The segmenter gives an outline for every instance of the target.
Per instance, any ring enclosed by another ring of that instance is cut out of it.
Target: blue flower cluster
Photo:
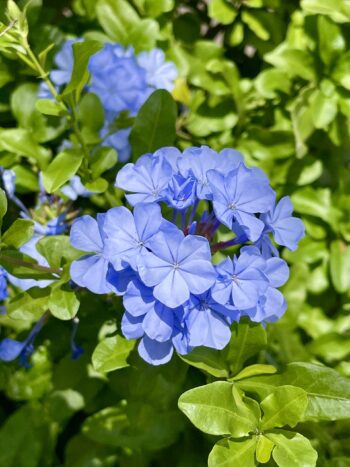
[[[174,87],[174,82],[177,76],[177,70],[174,64],[165,60],[165,54],[160,48],[142,52],[136,55],[132,47],[125,48],[118,44],[106,43],[102,49],[91,57],[88,66],[91,78],[86,90],[97,95],[102,103],[105,113],[105,124],[101,131],[101,136],[105,145],[115,148],[118,152],[119,162],[125,162],[130,156],[131,149],[128,140],[130,128],[113,129],[113,124],[122,111],[127,111],[130,116],[135,116],[142,105],[153,91],[160,88],[172,91]],[[58,90],[70,80],[74,62],[72,45],[82,39],[66,40],[54,59],[57,69],[50,73],[50,78]],[[44,98],[52,97],[46,84],[42,82],[39,93],[39,97]]]
[[[97,294],[113,292],[122,296],[125,310],[122,320],[122,332],[128,338],[141,338],[138,349],[142,359],[155,365],[169,362],[174,349],[180,354],[186,354],[199,345],[219,349],[225,347],[231,336],[230,325],[245,315],[255,322],[275,321],[285,312],[286,302],[278,288],[286,282],[289,272],[286,262],[278,256],[278,251],[273,241],[294,251],[304,234],[302,221],[292,216],[292,206],[289,197],[283,197],[276,206],[276,196],[262,170],[246,167],[240,152],[227,148],[218,153],[206,146],[186,148],[182,153],[174,147],[163,148],[152,154],[145,154],[135,163],[126,164],[117,174],[116,186],[128,192],[126,197],[133,211],[123,206],[113,208],[93,219],[89,214],[78,218],[73,224],[70,236],[72,246],[88,253],[71,264],[71,276],[73,281]],[[232,238],[226,241],[217,242],[217,229],[221,226],[232,233]],[[226,257],[217,264],[215,253],[235,246],[235,255]],[[172,210],[172,221],[167,220],[163,214],[167,213]]]

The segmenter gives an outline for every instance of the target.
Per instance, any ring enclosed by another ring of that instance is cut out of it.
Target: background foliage
[[[114,41],[141,51],[159,45],[176,64],[180,74],[173,94],[178,110],[175,133],[175,103],[168,95],[154,94],[135,119],[131,139],[134,160],[143,153],[174,142],[179,147],[207,144],[217,150],[231,146],[243,152],[248,163],[263,168],[279,196],[290,195],[298,215],[305,221],[307,234],[297,251],[282,253],[291,265],[291,278],[284,290],[289,306],[283,319],[264,328],[244,322],[233,328],[231,343],[222,351],[200,349],[182,359],[176,357],[163,368],[144,364],[133,350],[133,342],[126,341],[118,332],[122,304],[118,297],[101,298],[83,290],[76,294],[67,287],[69,262],[75,257],[65,236],[45,238],[39,247],[52,268],[63,266],[63,277],[44,292],[12,292],[6,304],[8,314],[0,316],[1,335],[21,339],[48,308],[52,315],[37,339],[30,370],[15,363],[0,363],[0,467],[79,466],[205,466],[226,466],[278,465],[284,467],[314,466],[343,467],[350,465],[349,429],[350,405],[350,316],[350,51],[350,3],[346,0],[214,0],[210,1],[142,0],[82,0],[66,1],[32,0],[27,10],[29,42],[48,70],[65,37],[76,35],[90,40],[77,53],[72,80],[63,93],[63,105],[37,101],[38,75],[19,54],[23,53],[7,35],[0,36],[0,166],[13,169],[17,176],[17,190],[26,202],[32,205],[39,190],[37,172],[43,170],[45,190],[55,193],[79,168],[87,186],[100,193],[76,206],[91,214],[123,203],[123,194],[112,186],[116,174],[115,155],[104,151],[87,165],[81,148],[57,153],[62,140],[70,134],[65,105],[75,109],[85,149],[93,147],[100,124],[98,102],[80,96],[88,79],[87,60],[101,41]],[[10,202],[3,224],[1,265],[12,270],[8,259],[31,236],[30,225],[16,225],[15,233],[7,230],[18,217],[18,209]],[[80,323],[77,338],[85,353],[77,360],[72,362],[69,347],[71,320],[78,311]],[[7,26],[6,1],[0,1],[0,20]],[[148,137],[151,124],[156,128],[153,139]],[[29,271],[13,271],[28,278]],[[18,13],[12,3],[14,18]]]

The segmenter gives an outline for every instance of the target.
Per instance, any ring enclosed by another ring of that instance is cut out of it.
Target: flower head
[[[291,246],[291,237],[283,235],[285,225],[298,231],[301,222],[290,221],[291,211],[284,208],[285,200],[275,208],[275,194],[263,172],[258,169],[245,167],[241,153],[226,148],[218,154],[207,146],[197,148],[188,148],[182,153],[174,148],[163,148],[152,154],[144,154],[137,162],[125,165],[117,174],[116,185],[127,191],[126,198],[133,207],[133,212],[123,206],[110,209],[101,222],[85,216],[73,224],[71,236],[72,244],[80,249],[95,253],[72,263],[72,279],[79,268],[78,283],[96,292],[96,277],[99,273],[104,287],[95,293],[110,292],[123,296],[124,313],[121,328],[126,338],[141,339],[137,350],[144,360],[156,365],[168,362],[174,351],[184,355],[199,345],[222,350],[231,338],[230,324],[245,315],[255,322],[268,322],[278,319],[286,309],[286,303],[282,294],[278,289],[288,279],[288,268],[284,260],[262,253],[262,244],[270,243],[269,248],[274,248],[270,238],[272,232],[282,245]],[[217,265],[213,265],[213,253],[233,246],[240,250]],[[232,238],[226,241],[215,241],[216,232],[222,225],[232,231]],[[87,259],[104,263],[98,271],[83,262]],[[76,241],[81,232],[92,241]],[[291,235],[294,240],[300,237],[300,231]],[[195,210],[202,205],[201,216]]]

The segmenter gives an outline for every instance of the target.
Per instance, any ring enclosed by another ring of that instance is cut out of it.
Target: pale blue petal
[[[165,342],[160,342],[151,339],[144,335],[138,347],[138,351],[141,357],[147,362],[153,365],[159,365],[164,364],[170,361],[173,354],[173,347],[171,341]]]

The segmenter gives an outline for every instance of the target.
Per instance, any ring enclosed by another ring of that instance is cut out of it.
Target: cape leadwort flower
[[[105,124],[100,132],[104,144],[115,148],[118,152],[119,161],[124,163],[130,156],[131,150],[128,139],[130,132],[130,128],[113,129],[113,123],[122,112],[127,112],[131,116],[135,116],[140,108],[154,90],[159,89],[173,90],[175,81],[178,73],[174,63],[166,61],[164,52],[158,48],[142,52],[136,55],[132,47],[124,47],[118,44],[106,43],[101,50],[90,58],[88,67],[91,77],[90,82],[86,87],[86,91],[94,93],[99,97],[105,112]],[[73,44],[83,39],[69,39],[63,45],[61,49],[56,55],[54,61],[56,68],[50,74],[50,78],[59,92],[62,87],[70,81],[74,63],[73,54]],[[39,98],[52,98],[46,83],[42,83],[39,90]]]
[[[145,154],[135,163],[126,164],[117,174],[116,185],[127,192],[126,197],[133,208],[117,207],[97,216],[97,221],[88,215],[76,220],[70,233],[73,246],[90,253],[71,264],[71,276],[73,281],[95,293],[113,292],[122,296],[125,312],[122,321],[122,332],[128,338],[141,339],[138,348],[141,357],[152,364],[161,364],[170,360],[174,349],[180,354],[186,354],[199,345],[222,350],[231,338],[230,325],[245,315],[255,322],[275,321],[284,313],[287,303],[278,288],[288,280],[288,267],[272,241],[293,250],[304,235],[304,227],[300,220],[292,216],[292,207],[288,196],[275,205],[275,194],[263,172],[258,169],[245,166],[242,155],[230,148],[217,153],[206,146],[195,148],[188,148],[182,153],[175,148],[163,148],[152,154]],[[218,263],[214,254],[232,247],[235,252]],[[218,228],[231,232],[232,238],[226,241],[216,241]],[[171,221],[163,216],[170,211]]]

